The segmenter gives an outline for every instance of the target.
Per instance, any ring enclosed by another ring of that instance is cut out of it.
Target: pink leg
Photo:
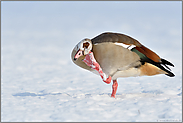
[[[113,88],[111,96],[112,97],[116,98],[115,97],[118,86],[117,80],[113,80],[112,90]]]
[[[89,54],[86,55],[84,60],[82,61],[84,62],[90,67],[93,69],[96,69],[94,70],[98,71],[99,74],[105,83],[110,84],[111,80],[111,76],[110,76],[107,78],[105,74],[105,72],[104,74],[100,66],[95,59],[93,54],[90,50]]]

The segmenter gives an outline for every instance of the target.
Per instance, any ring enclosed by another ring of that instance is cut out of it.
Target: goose
[[[122,77],[128,77],[147,76],[151,76],[159,74],[164,74],[170,77],[174,77],[175,76],[171,71],[171,70],[167,65],[174,67],[174,65],[168,61],[164,59],[159,57],[157,54],[140,43],[140,42],[133,38],[124,34],[109,32],[105,32],[91,39],[86,38],[80,41],[73,49],[71,54],[71,58],[74,63],[80,67],[90,71],[101,76],[102,79],[105,83],[110,84],[112,80],[113,81],[111,97],[115,98],[116,92],[118,87],[117,78]]]

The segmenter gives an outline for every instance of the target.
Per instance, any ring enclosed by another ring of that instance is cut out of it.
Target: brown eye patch
[[[89,45],[91,45],[87,42],[85,43],[83,43],[83,48],[88,48]]]

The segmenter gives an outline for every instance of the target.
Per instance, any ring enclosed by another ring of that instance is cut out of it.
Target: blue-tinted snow
[[[3,121],[63,121],[182,121],[182,34],[181,29],[182,25],[181,6],[181,2],[173,2],[169,1],[161,2],[106,2],[40,2],[18,2],[2,1],[1,17],[2,35],[1,42],[1,119]],[[92,38],[105,31],[117,32],[126,34],[135,38],[143,44],[174,64],[175,66],[172,70],[176,75],[173,79],[164,75],[159,75],[151,77],[142,77],[120,78],[118,80],[119,85],[116,98],[110,98],[112,84],[108,85],[104,83],[100,77],[73,64],[70,57],[71,52],[75,45],[81,40],[85,38]]]

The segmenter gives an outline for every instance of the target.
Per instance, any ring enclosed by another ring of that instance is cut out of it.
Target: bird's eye
[[[77,54],[80,55],[82,53]]]

